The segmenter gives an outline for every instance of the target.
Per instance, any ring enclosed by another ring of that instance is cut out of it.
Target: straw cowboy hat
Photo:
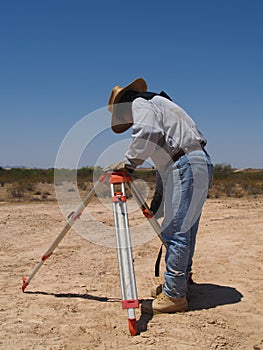
[[[126,123],[124,125],[122,120],[118,118],[116,111],[116,106],[125,92],[129,90],[134,90],[140,92],[148,91],[147,90],[147,85],[144,79],[142,78],[138,78],[128,85],[126,87],[116,86],[113,88],[109,99],[108,105],[108,109],[112,114],[111,122],[111,126],[112,130],[116,133],[121,133],[127,130],[131,125]]]

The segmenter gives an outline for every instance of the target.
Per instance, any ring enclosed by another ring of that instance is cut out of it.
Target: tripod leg
[[[46,260],[52,255],[55,249],[67,233],[71,228],[76,220],[80,217],[85,208],[92,199],[94,196],[96,192],[103,184],[108,177],[106,173],[105,175],[102,175],[100,179],[96,182],[94,186],[84,199],[83,202],[76,211],[71,213],[68,218],[68,222],[67,223],[62,230],[51,244],[47,250],[41,258],[39,262],[28,277],[23,277],[22,289],[23,293],[31,280],[38,271],[45,261]]]
[[[144,215],[148,220],[151,225],[159,238],[164,245],[165,247],[166,245],[166,244],[162,236],[161,231],[161,227],[157,220],[156,220],[149,207],[132,181],[128,182],[127,183],[127,184],[135,199],[137,203],[141,209]]]
[[[120,281],[122,296],[122,308],[128,310],[128,324],[131,335],[136,335],[137,331],[137,327],[135,309],[139,307],[139,303],[137,295],[137,291],[133,263],[132,251],[129,226],[124,183],[119,184],[111,182],[111,190],[113,205],[114,218],[117,250],[120,276]],[[113,191],[116,184],[121,186],[121,191],[117,192]],[[121,178],[121,175],[116,177]]]

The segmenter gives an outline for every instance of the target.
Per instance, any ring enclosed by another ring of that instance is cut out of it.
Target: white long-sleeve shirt
[[[205,145],[207,140],[198,129],[195,123],[185,111],[179,106],[166,98],[156,95],[151,100],[147,100],[141,97],[135,99],[132,103],[133,129],[132,134],[132,141],[125,155],[125,163],[131,167],[136,167],[142,164],[146,159],[150,157],[158,168],[164,170],[173,157],[182,149],[185,153],[189,152],[194,148],[196,149],[200,144]]]

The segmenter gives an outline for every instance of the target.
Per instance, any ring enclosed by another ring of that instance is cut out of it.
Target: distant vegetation
[[[31,169],[17,168],[5,169],[0,167],[0,178],[1,194],[7,191],[9,199],[20,200],[30,200],[30,198],[40,198],[41,194],[41,200],[49,199],[49,195],[48,191],[44,192],[40,190],[41,184],[53,185],[54,181],[54,169]],[[209,197],[214,198],[218,198],[227,196],[240,198],[244,196],[259,195],[263,195],[263,170],[251,170],[237,171],[229,165],[217,164],[214,169],[214,176],[212,188],[210,190]],[[103,173],[100,167],[93,168],[89,167],[83,167],[77,171],[78,186],[81,190],[86,191],[92,187],[93,177],[96,179]],[[139,169],[132,174],[134,179],[138,178],[147,182],[152,190],[154,189],[155,177],[155,171],[152,169]],[[64,169],[56,169],[56,186],[66,178],[70,181],[74,180],[75,175],[75,171]],[[2,195],[0,200],[3,200]]]
[[[216,164],[214,168],[214,175],[213,184],[210,193],[211,197],[219,198],[220,196],[236,197],[240,198],[244,196],[251,195],[263,195],[263,170],[250,169],[242,170],[235,170],[229,165]]]

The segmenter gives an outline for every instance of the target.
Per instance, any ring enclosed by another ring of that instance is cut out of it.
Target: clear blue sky
[[[13,165],[24,165],[34,167],[53,167],[60,144],[68,130],[84,116],[106,105],[113,85],[125,85],[140,76],[145,78],[151,91],[165,91],[192,116],[208,140],[208,149],[215,163],[226,163],[236,167],[252,167],[263,168],[263,104],[262,100],[263,54],[263,0],[198,0],[142,1],[26,0],[1,0],[0,5],[0,116],[1,120],[0,145],[0,166]],[[106,137],[118,140],[116,136],[105,136],[105,145],[108,141]]]

